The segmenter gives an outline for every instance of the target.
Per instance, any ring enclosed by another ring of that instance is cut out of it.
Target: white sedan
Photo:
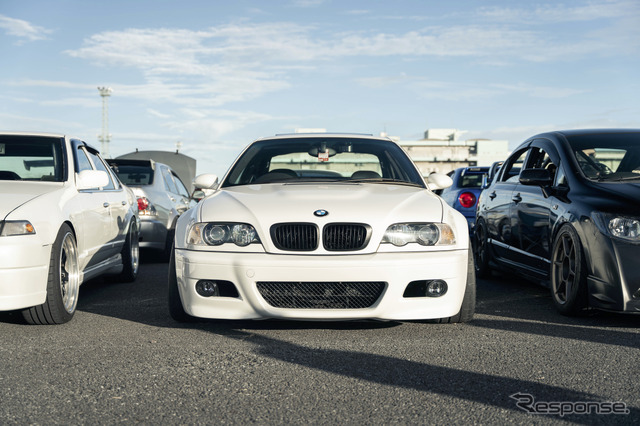
[[[121,184],[96,150],[82,141],[57,134],[0,132],[0,261],[0,311],[21,310],[26,322],[33,324],[57,324],[70,321],[76,309],[80,285],[87,280],[105,273],[120,274],[121,281],[133,281],[137,277],[139,261],[137,204],[131,190]]]
[[[201,175],[195,179],[195,186],[217,190],[179,218],[176,230],[175,245],[170,261],[168,285],[170,313],[175,320],[188,321],[194,318],[241,319],[352,320],[363,319],[394,320],[415,320],[434,319],[443,322],[465,322],[472,318],[475,308],[475,275],[466,219],[431,191],[449,186],[452,180],[445,175],[431,174],[427,184],[404,150],[390,139],[349,134],[293,134],[256,140],[242,152],[219,185],[215,175]]]

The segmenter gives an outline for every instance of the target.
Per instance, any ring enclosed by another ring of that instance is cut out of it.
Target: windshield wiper
[[[351,179],[344,181],[350,183],[391,183],[403,185],[413,186],[420,187],[425,187],[418,183],[402,180],[390,178],[363,178],[361,179]]]
[[[621,181],[638,180],[640,179],[640,174],[636,176],[619,177],[621,178],[616,179],[614,180]]]

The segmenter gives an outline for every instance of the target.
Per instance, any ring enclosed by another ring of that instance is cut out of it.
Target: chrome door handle
[[[512,201],[515,201],[513,202],[518,203],[522,201],[522,196],[521,198],[520,194],[518,194],[513,197],[512,196]]]
[[[489,196],[489,197],[492,201],[495,197],[496,198],[497,195],[495,191],[493,191]]]
[[[104,202],[103,205],[103,207],[107,208],[107,206],[108,208],[110,204],[108,202]]]

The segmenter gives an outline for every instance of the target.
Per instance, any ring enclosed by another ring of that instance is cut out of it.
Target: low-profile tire
[[[161,253],[161,258],[162,262],[169,262],[171,254],[173,250],[173,247],[175,235],[175,227],[172,228],[167,230],[167,235],[165,243],[165,247]],[[175,222],[174,225],[175,226]]]
[[[474,242],[473,247],[475,270],[476,276],[479,278],[487,278],[491,277],[492,273],[490,266],[490,254],[488,244],[488,239],[487,228],[484,220],[479,220],[476,225],[474,232]]]
[[[474,260],[471,247],[469,247],[467,274],[465,292],[460,310],[457,314],[451,317],[439,319],[437,322],[442,323],[461,323],[470,321],[474,317],[476,302],[476,271],[474,265]]]
[[[77,304],[80,284],[80,278],[75,235],[69,225],[63,224],[60,229],[51,250],[47,287],[47,296],[44,304],[22,310],[22,315],[27,323],[40,325],[49,324],[60,324],[68,322],[73,318]]]
[[[118,276],[118,280],[122,282],[132,282],[136,280],[138,274],[140,262],[139,239],[139,232],[136,219],[132,219],[127,234],[121,253],[123,265],[123,270]]]
[[[550,273],[550,284],[551,294],[555,307],[561,314],[570,316],[579,314],[588,307],[587,280],[587,268],[581,241],[575,229],[570,225],[566,224],[561,227],[554,241],[551,260]]]
[[[177,283],[177,279],[174,250],[172,248],[169,261],[168,280],[168,305],[170,314],[173,319],[178,322],[194,322],[196,319],[184,310]]]

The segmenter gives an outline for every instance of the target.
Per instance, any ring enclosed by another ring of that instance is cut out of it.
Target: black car
[[[477,275],[486,276],[494,269],[508,269],[549,285],[555,306],[562,314],[576,314],[587,308],[640,313],[640,267],[635,263],[640,261],[640,129],[604,129],[559,131],[536,135],[519,146],[505,162],[490,185],[482,191],[478,205],[473,244]]]

